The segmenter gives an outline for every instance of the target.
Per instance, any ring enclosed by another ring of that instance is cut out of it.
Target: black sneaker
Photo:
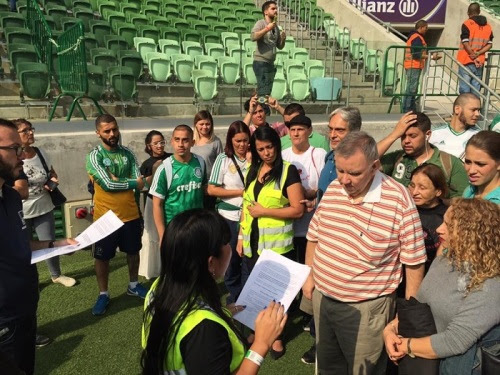
[[[306,364],[315,364],[316,356],[316,350],[315,343],[309,350],[305,352],[301,358],[301,361]]]
[[[303,330],[309,332],[310,330],[310,326],[312,318],[312,316],[307,314],[302,317],[301,323]]]
[[[35,343],[37,348],[39,348],[43,347],[47,345],[51,342],[51,339],[47,337],[42,335],[36,334],[36,338]]]

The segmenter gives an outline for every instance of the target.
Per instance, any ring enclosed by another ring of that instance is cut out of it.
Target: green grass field
[[[38,264],[41,292],[38,313],[39,333],[49,336],[53,341],[50,345],[36,350],[36,375],[52,374],[57,375],[85,374],[140,374],[141,335],[142,305],[143,300],[125,295],[128,281],[128,273],[125,255],[119,253],[111,262],[110,286],[111,302],[105,315],[101,317],[92,317],[91,310],[97,296],[97,287],[93,267],[93,261],[89,251],[81,251],[71,256],[65,256],[61,258],[63,273],[78,279],[78,284],[71,288],[52,283],[45,263]],[[311,346],[313,340],[307,332],[303,332],[300,323],[300,316],[291,315],[285,334],[287,345],[287,354],[275,362],[268,355],[260,373],[265,374],[307,375],[314,373],[314,366],[303,364],[300,360],[301,355]]]

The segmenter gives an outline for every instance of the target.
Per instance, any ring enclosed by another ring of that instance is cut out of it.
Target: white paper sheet
[[[115,214],[110,210],[92,224],[75,239],[79,243],[77,244],[43,249],[32,252],[31,264],[33,264],[55,256],[70,253],[85,248],[102,239],[114,232],[124,224]]]
[[[234,318],[248,327],[254,329],[255,320],[260,311],[267,307],[270,302],[274,300],[284,305],[286,312],[296,296],[304,284],[310,272],[310,267],[297,263],[270,250],[263,250],[242,291],[235,305],[247,305],[244,310],[234,315]]]

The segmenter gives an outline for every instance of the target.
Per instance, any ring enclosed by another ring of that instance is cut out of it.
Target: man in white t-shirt
[[[450,124],[445,124],[433,130],[429,142],[441,150],[457,157],[463,160],[467,142],[472,136],[481,130],[476,124],[480,118],[480,114],[481,104],[479,98],[475,95],[471,93],[465,93],[458,96],[453,105],[453,114]]]

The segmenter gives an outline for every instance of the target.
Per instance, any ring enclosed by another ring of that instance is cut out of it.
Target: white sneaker
[[[63,285],[67,287],[71,287],[75,285],[76,284],[76,280],[73,278],[62,275],[60,275],[60,276],[56,278],[52,278],[53,283],[58,283]]]

